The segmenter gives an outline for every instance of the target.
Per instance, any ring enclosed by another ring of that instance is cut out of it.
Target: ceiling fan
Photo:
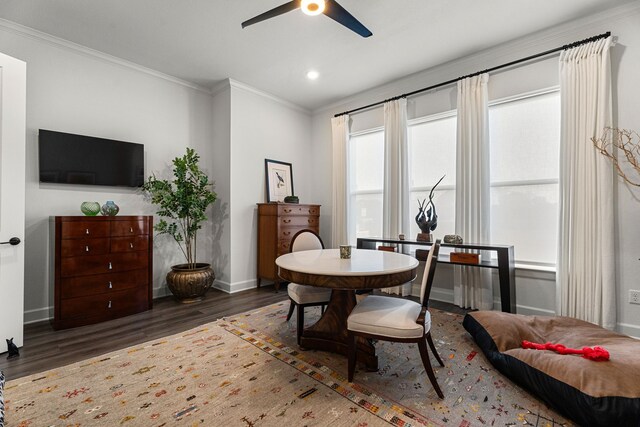
[[[370,37],[372,34],[364,25],[339,4],[334,0],[292,0],[246,21],[241,24],[243,28],[280,15],[299,8],[306,14],[311,16],[323,14],[346,27],[355,32],[363,37]]]

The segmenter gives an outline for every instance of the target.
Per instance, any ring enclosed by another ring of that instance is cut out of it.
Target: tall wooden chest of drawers
[[[53,282],[54,329],[62,329],[100,322],[147,310],[152,307],[152,216],[59,216],[50,218],[50,228],[53,259],[51,265],[50,277]]]
[[[261,279],[273,280],[277,291],[281,280],[278,276],[275,260],[278,256],[288,253],[292,237],[300,230],[309,229],[319,233],[319,225],[320,205],[276,203],[258,203],[258,249],[257,286],[260,287]]]

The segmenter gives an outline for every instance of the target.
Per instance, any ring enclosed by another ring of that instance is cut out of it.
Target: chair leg
[[[427,341],[436,359],[440,365],[440,366],[444,367],[444,364],[436,349],[430,331],[429,331],[426,336]]]
[[[291,319],[292,315],[297,304],[291,299],[290,300],[290,305],[288,313],[286,319],[287,322]]]
[[[424,339],[421,339],[418,343],[419,350],[424,367],[432,385],[438,396],[442,399],[444,398],[444,395],[440,388],[438,384],[430,362],[426,343]]]
[[[324,314],[326,307],[325,303],[324,305],[323,303],[321,306],[321,314]]]
[[[347,340],[348,342],[348,381],[353,383],[353,379],[355,370],[357,351],[356,340],[356,335],[349,331],[348,332],[348,336]]]
[[[299,346],[301,342],[301,337],[304,325],[304,307],[301,305],[297,305],[297,342]]]

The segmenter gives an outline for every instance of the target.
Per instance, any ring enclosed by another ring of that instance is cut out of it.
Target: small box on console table
[[[450,261],[453,262],[469,264],[479,264],[481,260],[480,254],[476,253],[452,252],[450,254]]]
[[[429,250],[423,249],[416,249],[415,252],[415,258],[419,260],[420,261],[426,261],[426,260],[428,256]]]

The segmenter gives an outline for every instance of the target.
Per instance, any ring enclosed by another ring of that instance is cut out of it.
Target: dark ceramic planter
[[[166,278],[168,287],[177,300],[183,303],[192,303],[202,300],[208,290],[214,282],[215,276],[210,264],[204,263],[196,263],[196,268],[189,268],[189,264],[181,264],[172,266],[172,270],[168,273]]]

